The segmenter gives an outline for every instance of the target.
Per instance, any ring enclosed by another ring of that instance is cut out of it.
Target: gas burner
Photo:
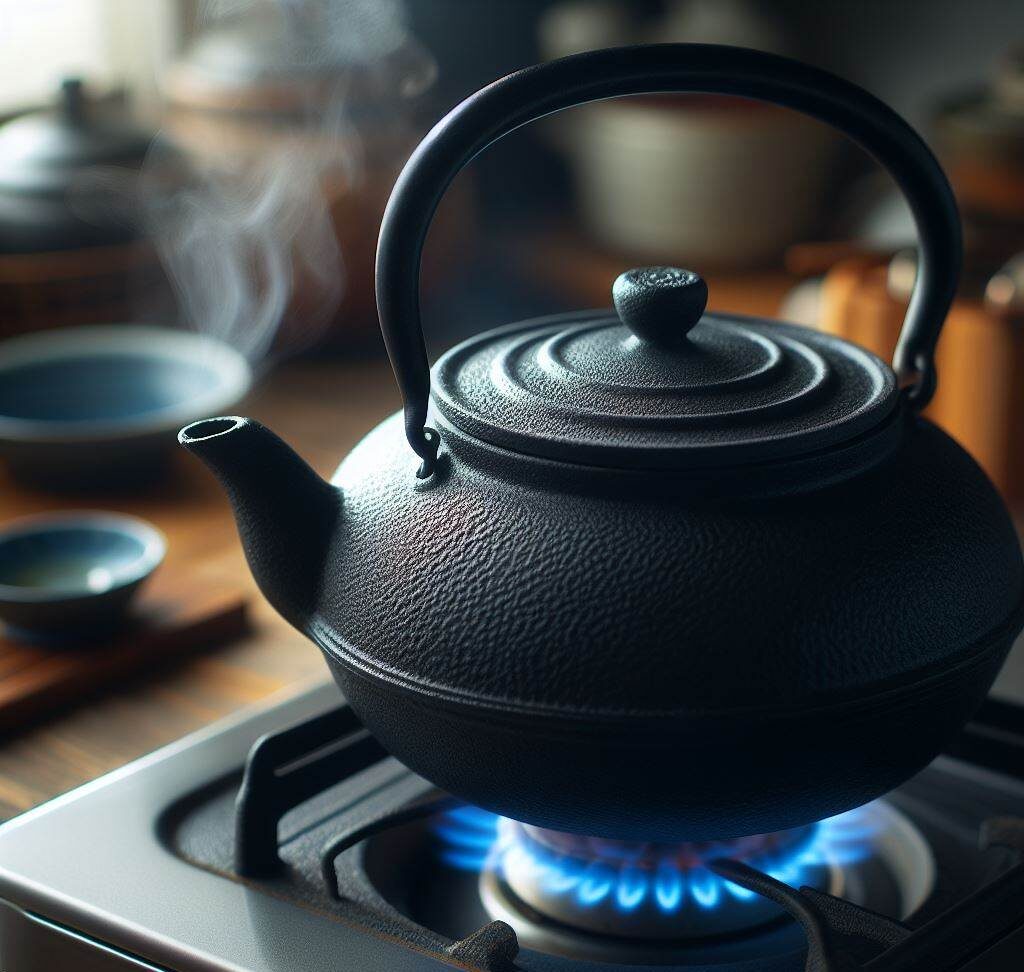
[[[490,972],[585,972],[655,966],[676,972],[712,968],[730,972],[965,971],[1020,968],[1024,935],[1024,778],[1024,709],[988,701],[951,758],[942,758],[881,801],[808,829],[716,845],[660,846],[594,841],[525,827],[459,804],[394,761],[328,685],[203,733],[0,828],[0,964],[6,972],[46,972],[64,968],[203,970],[419,972],[455,967]],[[615,880],[586,883],[594,856]],[[760,898],[786,909],[770,917]],[[603,908],[611,924],[594,924]],[[580,874],[566,864],[584,861]]]
[[[934,882],[934,863],[928,845],[905,816],[883,801],[805,827],[783,832],[722,841],[671,845],[595,839],[535,828],[467,805],[448,811],[433,828],[442,843],[441,859],[451,867],[479,874],[479,893],[488,915],[512,924],[524,945],[555,953],[607,955],[618,950],[611,940],[661,944],[739,936],[788,919],[779,904],[715,873],[716,861],[740,861],[792,887],[807,887],[905,917],[925,901]]]
[[[714,842],[671,845],[598,840],[532,828],[504,818],[499,821],[495,852],[501,859],[486,870],[481,893],[493,909],[503,897],[525,903],[546,916],[576,928],[625,937],[670,939],[741,931],[781,916],[780,906],[716,875],[707,865],[717,859],[739,859],[788,883],[807,884],[834,894],[841,894],[841,872],[826,859],[825,848],[836,843],[859,855],[862,847],[856,823],[845,827],[811,826],[788,832]],[[853,839],[841,834],[852,829]]]

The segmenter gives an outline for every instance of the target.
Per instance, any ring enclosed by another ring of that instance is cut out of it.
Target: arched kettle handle
[[[895,178],[911,208],[919,237],[919,267],[913,293],[892,364],[910,402],[921,409],[935,391],[934,348],[957,285],[962,249],[959,217],[951,189],[936,159],[915,130],[885,104],[861,88],[830,73],[787,58],[753,50],[716,45],[667,44],[601,50],[579,54],[521,70],[492,83],[466,99],[438,122],[410,157],[394,187],[381,225],[376,262],[376,295],[382,333],[404,400],[405,431],[411,447],[422,458],[421,477],[431,473],[439,444],[437,433],[425,427],[431,379],[420,318],[419,283],[422,244],[438,203],[456,174],[483,149],[526,123],[576,105],[619,96],[669,92],[702,92],[754,98],[796,110],[834,126],[863,147]]]

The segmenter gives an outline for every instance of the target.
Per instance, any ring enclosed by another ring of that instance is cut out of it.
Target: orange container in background
[[[1011,505],[1024,506],[1024,316],[997,312],[975,298],[958,298],[949,312],[937,350],[938,389],[925,414],[959,441],[986,471]],[[886,360],[891,359],[907,307],[906,301],[893,295],[888,261],[878,256],[857,255],[840,261],[827,273],[822,286],[820,329],[860,344]]]

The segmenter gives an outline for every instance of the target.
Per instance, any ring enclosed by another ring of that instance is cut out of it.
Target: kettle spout
[[[323,570],[342,505],[342,492],[318,476],[287,444],[259,423],[240,416],[209,418],[186,426],[179,433],[178,442],[196,455],[212,470],[228,494],[249,566],[262,592],[275,609],[296,628],[304,630],[317,605]]]

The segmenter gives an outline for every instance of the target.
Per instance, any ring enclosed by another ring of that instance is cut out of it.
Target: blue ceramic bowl
[[[115,487],[150,477],[174,445],[179,427],[204,416],[232,410],[248,391],[252,379],[250,366],[242,355],[218,340],[180,330],[145,326],[125,325],[77,327],[17,337],[0,343],[0,452],[14,474],[51,487],[103,486]]]
[[[71,512],[27,517],[0,527],[0,617],[18,635],[35,639],[87,642],[108,633],[122,621],[127,605],[140,586],[162,560],[167,546],[161,533],[145,521],[125,515],[94,512]]]

